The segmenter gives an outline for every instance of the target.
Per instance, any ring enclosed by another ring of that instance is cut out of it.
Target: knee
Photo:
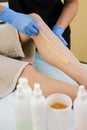
[[[40,15],[39,15],[36,13],[33,13],[29,14],[29,15],[36,19],[41,19]]]

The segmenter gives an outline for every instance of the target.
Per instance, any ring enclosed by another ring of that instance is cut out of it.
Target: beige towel
[[[29,62],[24,62],[20,61],[10,58],[0,55],[0,98],[1,98],[7,95],[13,91],[16,85],[18,79],[21,73],[24,68],[28,63]]]
[[[16,30],[11,26],[10,25],[6,25],[3,29],[0,30],[0,98],[2,98],[6,96],[14,90],[17,83],[17,81],[25,66],[28,64],[33,62],[35,54],[35,48],[34,44],[32,40],[28,43],[22,47],[24,48],[22,50],[21,44],[19,40],[18,34]],[[21,61],[14,59],[13,58],[16,57],[21,57]]]
[[[0,30],[0,54],[12,57],[24,57],[24,54],[21,47],[21,42],[20,44],[18,33],[11,25],[7,24],[5,25],[4,23],[4,27],[1,29]]]

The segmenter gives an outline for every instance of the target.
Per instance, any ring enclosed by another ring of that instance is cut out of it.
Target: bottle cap
[[[87,96],[87,94],[85,90],[85,86],[81,85],[79,86],[79,90],[77,94],[78,97],[82,97],[82,98],[86,96]]]
[[[22,76],[19,80],[19,85],[20,83],[23,87],[24,88],[29,87],[28,82],[29,81],[25,78],[22,78]]]
[[[16,97],[18,98],[22,98],[23,96],[23,92],[22,85],[20,84],[17,85]]]
[[[40,84],[39,83],[35,83],[34,86],[34,88],[33,95],[38,98],[39,97],[41,97],[42,93],[41,89],[40,88]]]

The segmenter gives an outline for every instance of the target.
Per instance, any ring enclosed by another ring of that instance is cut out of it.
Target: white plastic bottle
[[[87,94],[85,90],[85,87],[81,85],[80,87],[79,85],[79,90],[77,94],[77,97],[74,102],[74,130],[87,130]]]
[[[32,90],[28,83],[28,80],[25,78],[20,78],[19,80],[19,84],[21,84],[24,92],[28,101],[30,102],[30,100],[32,96]]]
[[[17,84],[16,98],[15,96],[14,106],[15,120],[16,126],[16,130],[32,130],[31,117],[30,113],[32,113],[28,110],[30,106],[30,104],[26,101],[26,97],[21,84],[19,84],[18,86]]]
[[[33,96],[31,100],[31,104],[32,118],[32,122],[33,130],[47,130],[47,124],[45,123],[47,123],[46,119],[47,121],[47,102],[45,98],[42,94],[42,92],[40,88],[40,84],[36,83],[35,82],[34,87]]]

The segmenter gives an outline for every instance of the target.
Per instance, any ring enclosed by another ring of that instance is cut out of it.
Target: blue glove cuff
[[[12,21],[12,17],[15,12],[15,11],[12,10],[6,7],[4,7],[3,6],[2,11],[0,14],[0,20],[5,21],[3,22],[11,23]]]
[[[54,25],[56,26],[54,26],[52,31],[57,35],[64,44],[65,45],[67,46],[68,44],[65,40],[62,35],[64,32],[64,28],[63,28],[60,26]]]
[[[64,28],[63,28],[60,26],[55,25],[52,30],[54,31],[52,32],[56,32],[60,33],[61,36],[64,32]]]

